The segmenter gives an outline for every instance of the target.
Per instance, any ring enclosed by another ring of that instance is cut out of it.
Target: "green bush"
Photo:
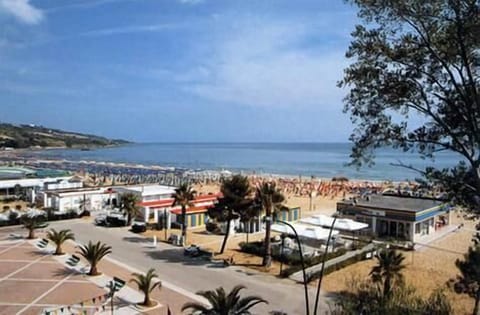
[[[287,277],[292,274],[298,271],[302,270],[301,260],[299,253],[287,255],[281,255],[280,252],[272,251],[272,258],[277,261],[288,265],[290,266],[282,271],[282,276]],[[264,243],[260,241],[246,243],[242,241],[239,245],[241,251],[247,253],[259,256],[263,256],[265,251],[264,247]],[[304,262],[306,267],[317,265],[323,261],[323,255],[312,257],[304,257]],[[344,255],[348,250],[341,248],[336,251],[327,253],[326,260],[327,261],[340,256]]]
[[[364,259],[365,253],[360,253],[356,255],[338,263],[329,266],[324,268],[323,276],[324,276],[333,272],[344,268],[355,263],[360,261]],[[307,274],[307,282],[317,279],[320,277],[320,271],[319,271]]]

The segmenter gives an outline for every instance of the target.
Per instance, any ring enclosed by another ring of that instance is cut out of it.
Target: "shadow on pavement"
[[[128,242],[135,243],[152,243],[152,241],[144,237],[123,237],[123,240]]]
[[[219,261],[212,261],[205,257],[192,257],[184,256],[183,251],[183,247],[178,249],[167,249],[151,251],[147,251],[143,252],[152,259],[161,260],[168,263],[180,263],[184,265],[193,266],[206,266],[209,268],[225,268],[224,263]]]

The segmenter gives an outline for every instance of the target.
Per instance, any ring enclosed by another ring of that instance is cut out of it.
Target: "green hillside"
[[[69,147],[84,148],[110,146],[120,145],[128,143],[128,141],[115,139],[110,139],[103,137],[75,132],[71,132],[48,128],[42,126],[30,125],[16,125],[4,123],[0,123],[0,147],[22,148],[39,147]]]

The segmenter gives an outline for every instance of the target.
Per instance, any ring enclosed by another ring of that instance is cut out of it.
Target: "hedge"
[[[272,258],[277,261],[284,263],[291,266],[282,271],[282,276],[286,277],[302,269],[300,255],[280,255],[280,253],[272,252]],[[241,251],[247,253],[252,254],[258,256],[264,256],[264,243],[260,241],[247,243],[243,242],[239,244]],[[323,261],[323,255],[312,257],[304,257],[304,261],[306,268],[320,263]],[[326,260],[329,260],[342,255],[348,251],[342,248],[334,252],[327,253]]]

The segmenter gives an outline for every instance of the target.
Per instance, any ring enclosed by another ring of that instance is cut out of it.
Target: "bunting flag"
[[[169,306],[166,307],[168,308],[167,315],[172,315],[172,313],[169,307]]]
[[[65,306],[60,306],[56,309],[47,311],[43,311],[45,315],[55,315],[64,313],[64,310],[68,310],[70,313],[72,309],[73,308],[77,307],[74,305],[80,305],[81,309],[90,304],[92,301],[93,307],[96,302],[101,302],[103,298],[106,301],[110,296],[110,294],[106,293],[107,294],[100,295],[91,299],[85,300],[71,305]],[[99,311],[102,307],[104,311],[105,310],[105,306],[100,307],[96,308],[92,308],[92,311]],[[82,314],[87,315],[90,313],[86,310],[82,310]]]

